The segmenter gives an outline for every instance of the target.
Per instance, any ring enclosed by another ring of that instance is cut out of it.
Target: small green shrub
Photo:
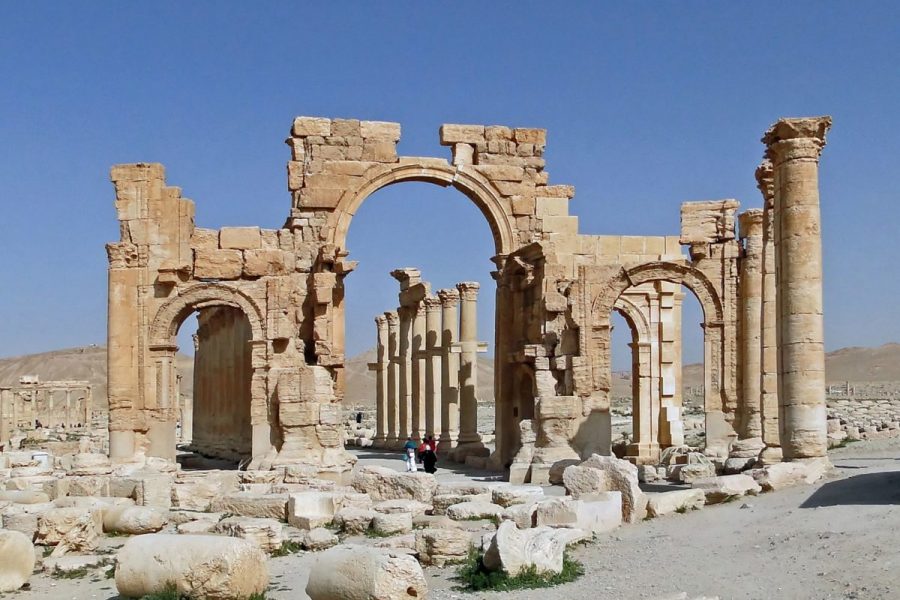
[[[81,567],[81,568],[63,571],[58,568],[54,570],[53,575],[54,577],[62,579],[80,579],[85,577],[89,574],[89,570],[85,567]]]
[[[192,598],[190,596],[179,593],[175,584],[170,581],[161,591],[143,596],[140,600],[201,600]],[[257,593],[250,596],[245,600],[266,600],[266,593]]]
[[[285,540],[280,547],[271,553],[271,557],[281,557],[297,553],[302,550],[302,546],[299,542],[291,540]]]
[[[675,511],[676,513],[680,514],[684,514],[688,511],[688,507],[686,505],[682,505],[678,507],[677,507]]]
[[[570,558],[566,552],[563,558],[563,570],[558,574],[538,573],[533,566],[512,577],[501,571],[488,571],[483,564],[483,554],[472,547],[466,560],[458,570],[456,580],[460,582],[460,589],[464,591],[481,591],[485,590],[502,591],[552,587],[573,581],[585,573],[583,567],[578,561]]]
[[[366,537],[371,538],[384,538],[391,537],[393,534],[378,531],[372,528],[368,528],[365,533]]]

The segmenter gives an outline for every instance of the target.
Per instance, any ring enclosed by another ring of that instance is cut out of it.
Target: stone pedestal
[[[818,178],[818,161],[831,121],[830,117],[780,120],[768,130],[763,139],[774,165],[776,223],[775,228],[775,242],[778,297],[779,400],[783,408],[782,447],[785,460],[825,457],[827,452],[822,292],[822,259]]]

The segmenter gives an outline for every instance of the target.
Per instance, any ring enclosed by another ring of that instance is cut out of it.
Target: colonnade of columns
[[[741,438],[758,440],[763,449],[760,458],[765,463],[796,459],[820,458],[826,456],[827,446],[822,295],[822,259],[818,175],[818,162],[831,121],[830,117],[781,119],[767,131],[763,139],[767,147],[764,161],[757,170],[757,180],[764,199],[764,209],[744,212],[740,218],[741,236],[744,240],[740,285],[742,332],[742,390],[743,402]]]
[[[190,431],[192,448],[205,455],[233,459],[250,456],[252,443],[251,412],[251,384],[252,370],[250,341],[252,336],[249,322],[244,314],[237,308],[220,307],[203,310],[198,315],[198,329],[195,345],[194,370],[194,397],[189,411],[182,404],[182,439],[186,430]]]
[[[7,442],[16,430],[21,428],[28,429],[34,428],[39,421],[42,426],[49,428],[63,427],[68,430],[77,427],[90,428],[92,416],[92,385],[86,381],[41,381],[30,376],[27,381],[21,381],[19,386],[0,387],[0,443]]]
[[[422,282],[419,269],[405,268],[390,273],[400,283],[399,308],[375,317],[377,329],[376,361],[368,365],[376,376],[376,445],[387,447],[402,445],[408,437],[417,440],[432,435],[455,460],[464,461],[467,455],[487,456],[489,452],[483,445],[478,429],[477,408],[477,353],[486,351],[486,344],[477,341],[477,298],[479,283],[462,281],[453,289],[443,289],[432,295],[428,282]]]

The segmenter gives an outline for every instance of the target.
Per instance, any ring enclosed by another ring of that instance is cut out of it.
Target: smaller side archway
[[[143,407],[153,412],[147,432],[150,454],[174,460],[177,437],[177,424],[180,416],[183,437],[187,422],[192,424],[191,448],[203,455],[245,462],[264,458],[272,451],[271,432],[267,395],[266,342],[264,311],[254,299],[235,287],[216,283],[201,283],[184,289],[160,307],[150,327],[149,355],[153,376],[148,379],[147,400],[153,399],[153,405]],[[176,370],[177,334],[184,321],[193,313],[198,314],[199,329],[196,337],[193,382],[194,392],[190,403],[181,399],[178,390],[178,375]]]

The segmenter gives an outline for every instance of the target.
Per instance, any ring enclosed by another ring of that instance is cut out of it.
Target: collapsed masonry
[[[490,453],[483,444],[477,428],[477,353],[486,351],[487,345],[477,341],[477,295],[480,285],[476,282],[461,282],[453,289],[442,289],[432,296],[429,283],[421,281],[419,269],[407,268],[393,271],[391,275],[400,282],[399,308],[376,317],[377,332],[376,361],[368,366],[376,375],[376,425],[375,446],[401,446],[408,437],[417,440],[431,435],[438,440],[445,454],[463,463],[468,456],[487,457]]]
[[[818,161],[831,121],[828,117],[780,120],[765,133],[766,159],[756,172],[765,207],[737,215],[738,202],[729,200],[683,204],[681,237],[582,236],[567,207],[575,189],[551,184],[544,168],[545,130],[495,126],[443,125],[440,144],[451,147],[453,160],[397,156],[400,127],[395,123],[297,117],[289,139],[288,186],[293,198],[291,213],[282,229],[226,228],[216,231],[194,227],[194,204],[165,182],[161,164],[123,164],[112,169],[122,239],[109,245],[109,349],[110,455],[117,462],[146,456],[174,459],[178,407],[174,358],[176,331],[189,313],[228,310],[243,316],[223,320],[224,332],[200,352],[211,361],[195,392],[210,401],[194,405],[193,444],[199,447],[222,401],[237,409],[232,420],[218,420],[207,445],[232,440],[224,450],[246,456],[252,469],[302,462],[336,474],[351,468],[354,459],[344,451],[340,428],[344,354],[344,279],[354,268],[345,245],[350,221],[363,200],[382,187],[406,181],[424,181],[459,189],[481,209],[495,238],[496,292],[495,360],[496,448],[489,461],[496,468],[512,467],[515,480],[545,482],[552,463],[610,451],[610,315],[621,310],[634,328],[641,389],[632,460],[654,463],[661,447],[679,444],[679,289],[682,284],[698,297],[704,312],[706,453],[726,458],[735,439],[759,450],[762,462],[823,457],[826,450]],[[202,387],[222,384],[216,370],[225,361],[241,367],[229,389],[240,388],[234,399]]]
[[[0,387],[0,446],[10,441],[17,431],[33,429],[37,424],[47,428],[61,428],[70,430],[74,428],[90,428],[92,419],[92,387],[89,381],[64,380],[52,381],[41,381],[38,376],[22,376],[16,386]]]

